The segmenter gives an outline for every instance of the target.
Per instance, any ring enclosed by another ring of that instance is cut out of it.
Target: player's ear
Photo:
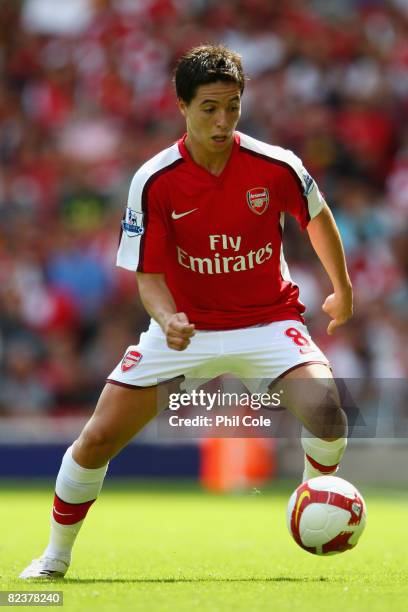
[[[183,99],[179,98],[177,98],[177,101],[179,109],[184,118],[185,117],[186,117],[187,104],[186,103]]]

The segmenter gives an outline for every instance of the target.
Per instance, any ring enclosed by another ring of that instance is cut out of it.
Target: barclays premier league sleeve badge
[[[125,213],[124,219],[122,221],[122,228],[126,235],[131,238],[132,237],[140,236],[144,233],[143,220],[143,213],[135,211],[129,207],[127,207]]]
[[[315,184],[313,179],[311,176],[304,167],[302,167],[301,172],[304,185],[304,196],[308,196]]]

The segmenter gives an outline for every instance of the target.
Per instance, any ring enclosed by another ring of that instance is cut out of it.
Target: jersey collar
[[[187,133],[184,134],[183,137],[178,140],[178,146],[180,153],[186,162],[193,165],[196,169],[207,176],[212,178],[216,181],[221,180],[226,174],[231,164],[231,161],[239,149],[240,145],[240,137],[239,133],[235,132],[233,145],[230,156],[227,161],[226,165],[220,175],[216,176],[203,167],[198,164],[194,161],[185,145],[185,141],[187,137]]]

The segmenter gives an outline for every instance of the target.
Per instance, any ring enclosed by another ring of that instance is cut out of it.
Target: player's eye
[[[239,111],[239,106],[235,105],[230,107],[229,106],[229,111],[231,112],[235,112]]]
[[[203,109],[205,113],[209,114],[213,113],[215,109],[213,108],[215,107],[210,107]]]

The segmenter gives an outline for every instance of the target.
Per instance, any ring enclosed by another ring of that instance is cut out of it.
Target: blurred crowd
[[[171,74],[176,58],[187,48],[203,42],[223,42],[242,54],[248,78],[239,129],[260,139],[295,150],[328,198],[342,235],[355,292],[355,316],[347,326],[330,339],[325,332],[327,321],[320,305],[331,288],[306,239],[292,223],[286,227],[285,254],[307,308],[307,322],[315,338],[332,361],[338,377],[406,377],[408,373],[408,249],[407,226],[408,196],[408,0],[107,0],[0,0],[0,415],[53,413],[62,414],[91,408],[106,377],[129,344],[135,344],[148,319],[139,302],[134,274],[114,267],[119,228],[130,179],[141,163],[177,139],[185,128],[176,106]]]

